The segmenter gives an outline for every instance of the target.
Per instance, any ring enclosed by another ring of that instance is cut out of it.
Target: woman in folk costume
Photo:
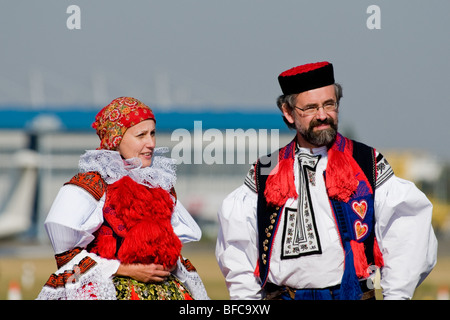
[[[133,300],[208,299],[203,283],[192,265],[181,256],[182,243],[200,240],[201,230],[176,197],[174,186],[176,179],[174,160],[161,156],[168,148],[155,148],[155,118],[151,109],[135,98],[122,97],[114,100],[99,112],[93,124],[101,141],[100,147],[95,150],[90,150],[81,156],[79,163],[79,173],[61,188],[45,221],[45,226],[55,252],[58,270],[52,274],[37,299],[114,299]]]

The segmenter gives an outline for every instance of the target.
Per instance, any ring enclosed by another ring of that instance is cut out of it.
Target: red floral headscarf
[[[120,143],[127,129],[145,120],[151,119],[156,121],[153,113],[151,109],[140,101],[131,97],[121,97],[115,99],[98,113],[92,126],[96,131],[101,141],[99,149],[115,150]]]

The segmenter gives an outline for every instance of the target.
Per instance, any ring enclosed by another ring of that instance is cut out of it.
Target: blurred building
[[[178,160],[176,191],[178,198],[200,224],[206,238],[210,237],[214,238],[217,230],[216,219],[217,210],[225,196],[243,183],[245,176],[251,165],[260,156],[271,152],[292,139],[293,133],[285,130],[279,114],[199,113],[193,114],[168,113],[157,115],[157,147],[164,146],[169,147],[169,153],[165,155]],[[15,111],[21,119],[14,119],[0,130],[0,183],[1,187],[0,208],[0,238],[17,235],[35,236],[42,241],[47,241],[47,236],[43,227],[43,222],[60,187],[77,173],[79,157],[87,150],[98,148],[99,139],[90,125],[95,116],[93,111],[50,113]]]
[[[450,164],[444,162],[440,159],[434,156],[419,150],[389,150],[382,153],[386,156],[396,175],[404,179],[412,181],[425,193],[433,205],[433,225],[437,233],[441,233],[450,236]]]
[[[259,156],[270,153],[289,142],[295,136],[292,131],[287,130],[278,112],[262,114],[233,112],[217,113],[157,113],[157,146],[169,146],[168,156],[178,160],[176,191],[178,198],[200,224],[206,238],[215,238],[217,228],[216,217],[217,211],[226,195],[242,184],[251,165]],[[90,126],[97,112],[88,110],[52,112],[10,110],[0,112],[0,238],[18,235],[27,235],[47,242],[47,236],[43,228],[43,222],[60,187],[77,173],[79,156],[87,150],[97,148],[100,141]],[[434,206],[433,224],[438,231],[450,233],[450,207],[448,199],[449,172],[447,164],[420,152],[394,150],[381,152],[387,157],[397,176],[413,181],[427,194]],[[2,116],[1,112],[8,112],[7,116]]]

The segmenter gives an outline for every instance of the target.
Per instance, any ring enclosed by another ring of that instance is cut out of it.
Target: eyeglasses
[[[338,103],[334,101],[329,101],[331,102],[327,102],[321,106],[309,106],[305,108],[299,108],[301,107],[294,106],[295,108],[300,110],[304,112],[302,113],[307,116],[311,116],[316,114],[319,110],[319,108],[324,108],[322,109],[326,112],[329,112],[336,111],[338,107]]]

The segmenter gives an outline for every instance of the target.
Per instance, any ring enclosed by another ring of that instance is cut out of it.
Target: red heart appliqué
[[[366,224],[364,224],[359,220],[355,222],[354,227],[356,235],[357,240],[361,239],[362,238],[367,234],[368,230],[368,225]]]
[[[360,201],[362,202],[354,201],[352,204],[352,208],[355,213],[363,220],[367,212],[368,208],[367,202],[364,200]]]

